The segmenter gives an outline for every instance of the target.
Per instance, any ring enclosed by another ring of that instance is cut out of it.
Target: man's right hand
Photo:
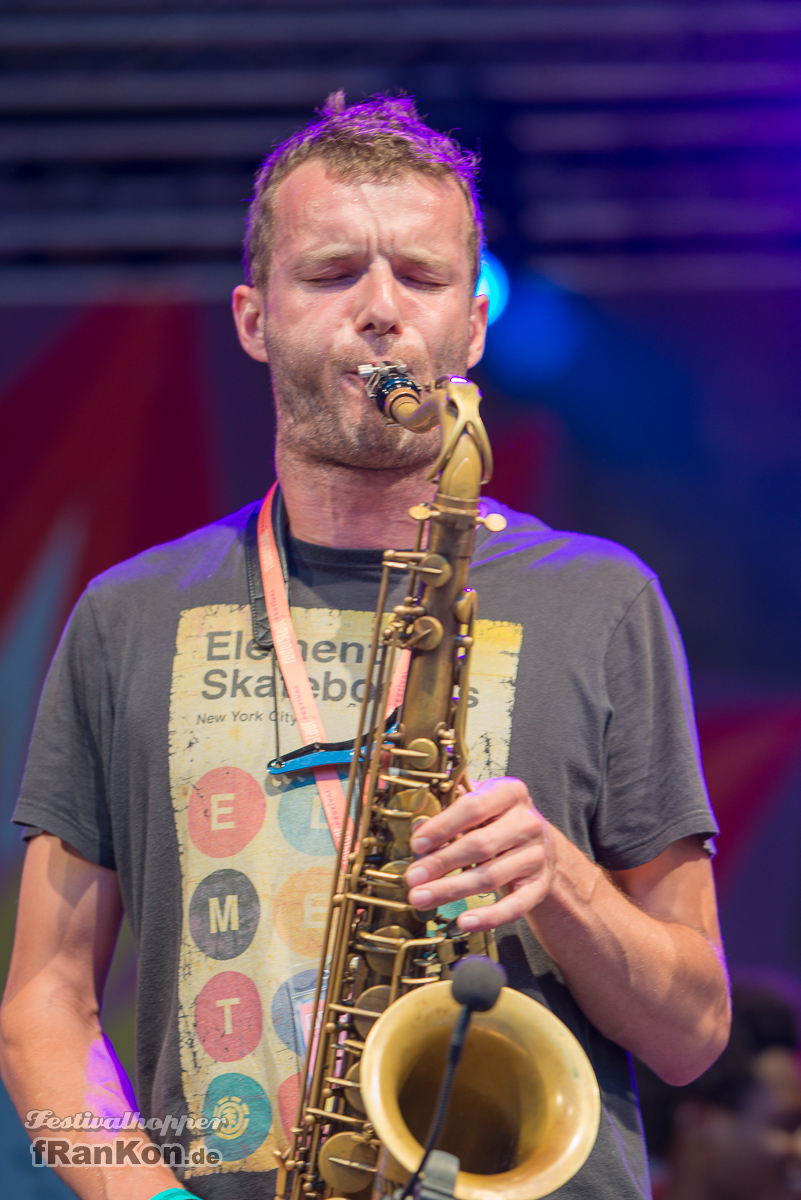
[[[51,1110],[58,1118],[85,1112],[114,1117],[137,1109],[133,1091],[102,1030],[99,1017],[102,994],[122,919],[122,905],[116,872],[91,863],[58,837],[45,833],[34,837],[28,845],[22,879],[13,954],[0,1015],[0,1067],[3,1079],[22,1120],[30,1110]],[[117,1166],[55,1166],[56,1173],[84,1200],[149,1200],[159,1192],[179,1185],[172,1171],[162,1164],[147,1167],[128,1164]],[[73,1142],[111,1141],[116,1134],[61,1130],[55,1134],[46,1128],[28,1132],[34,1142],[45,1135]]]

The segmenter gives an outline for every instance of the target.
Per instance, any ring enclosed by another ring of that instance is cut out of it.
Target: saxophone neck
[[[470,381],[457,376],[439,378],[432,387],[430,403],[436,405],[442,440],[440,454],[429,476],[430,480],[438,482],[439,491],[443,496],[477,503],[482,488],[491,478],[493,467],[492,453],[488,437],[479,410],[482,392]]]
[[[425,432],[439,425],[441,432],[441,450],[428,478],[437,484],[442,496],[477,503],[481,488],[491,479],[493,462],[489,440],[479,412],[481,392],[470,380],[457,376],[443,376],[431,383],[421,386],[414,381],[405,364],[388,362],[377,366],[367,364],[357,369],[365,380],[368,393],[376,402],[386,421],[416,432]]]

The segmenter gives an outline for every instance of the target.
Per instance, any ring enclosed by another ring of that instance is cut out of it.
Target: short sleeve
[[[605,658],[605,676],[610,712],[606,733],[604,782],[592,829],[592,840],[597,860],[611,870],[631,869],[653,859],[675,841],[695,833],[706,840],[719,832],[703,778],[686,658],[676,622],[658,583],[653,579],[642,588],[611,635]]]
[[[39,704],[20,795],[13,817],[15,823],[53,834],[63,839],[92,863],[114,869],[115,863],[104,764],[108,762],[113,722],[113,710],[102,645],[89,593],[85,593],[74,610],[51,664]]]

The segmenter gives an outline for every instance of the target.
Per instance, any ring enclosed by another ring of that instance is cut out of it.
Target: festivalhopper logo
[[[184,1169],[191,1166],[216,1165],[222,1160],[218,1151],[202,1148],[189,1152],[180,1143],[156,1144],[142,1137],[118,1137],[108,1142],[71,1142],[67,1138],[38,1137],[30,1145],[33,1166],[95,1167],[100,1166],[148,1166],[165,1165],[174,1169]]]
[[[226,1119],[231,1119],[228,1112],[195,1118],[187,1115],[142,1118],[142,1113],[129,1111],[117,1116],[105,1116],[86,1111],[60,1117],[51,1109],[28,1111],[23,1124],[30,1133],[46,1129],[47,1135],[35,1137],[30,1145],[33,1166],[153,1166],[162,1164],[175,1169],[219,1164],[223,1157],[216,1149],[203,1146],[190,1151],[178,1141],[152,1142],[145,1134],[180,1137],[184,1130],[225,1137]],[[87,1140],[74,1140],[62,1135],[68,1131],[82,1133]],[[110,1133],[119,1135],[105,1140],[102,1135]]]

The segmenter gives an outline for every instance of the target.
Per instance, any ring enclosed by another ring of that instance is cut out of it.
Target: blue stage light
[[[584,338],[579,314],[570,295],[543,278],[528,272],[522,272],[515,277],[506,311],[489,335],[483,365],[498,385],[513,394],[524,397],[531,394],[532,390],[557,380],[573,363]]]
[[[506,307],[509,296],[509,282],[507,273],[504,267],[497,257],[485,250],[482,255],[481,267],[476,289],[476,295],[486,295],[489,301],[488,322],[490,326],[500,317]]]
[[[689,454],[694,442],[692,389],[682,371],[626,323],[603,312],[601,308],[527,269],[513,274],[507,309],[488,334],[482,367],[494,385],[518,401],[532,401],[556,411],[578,441],[617,461],[677,460]]]

